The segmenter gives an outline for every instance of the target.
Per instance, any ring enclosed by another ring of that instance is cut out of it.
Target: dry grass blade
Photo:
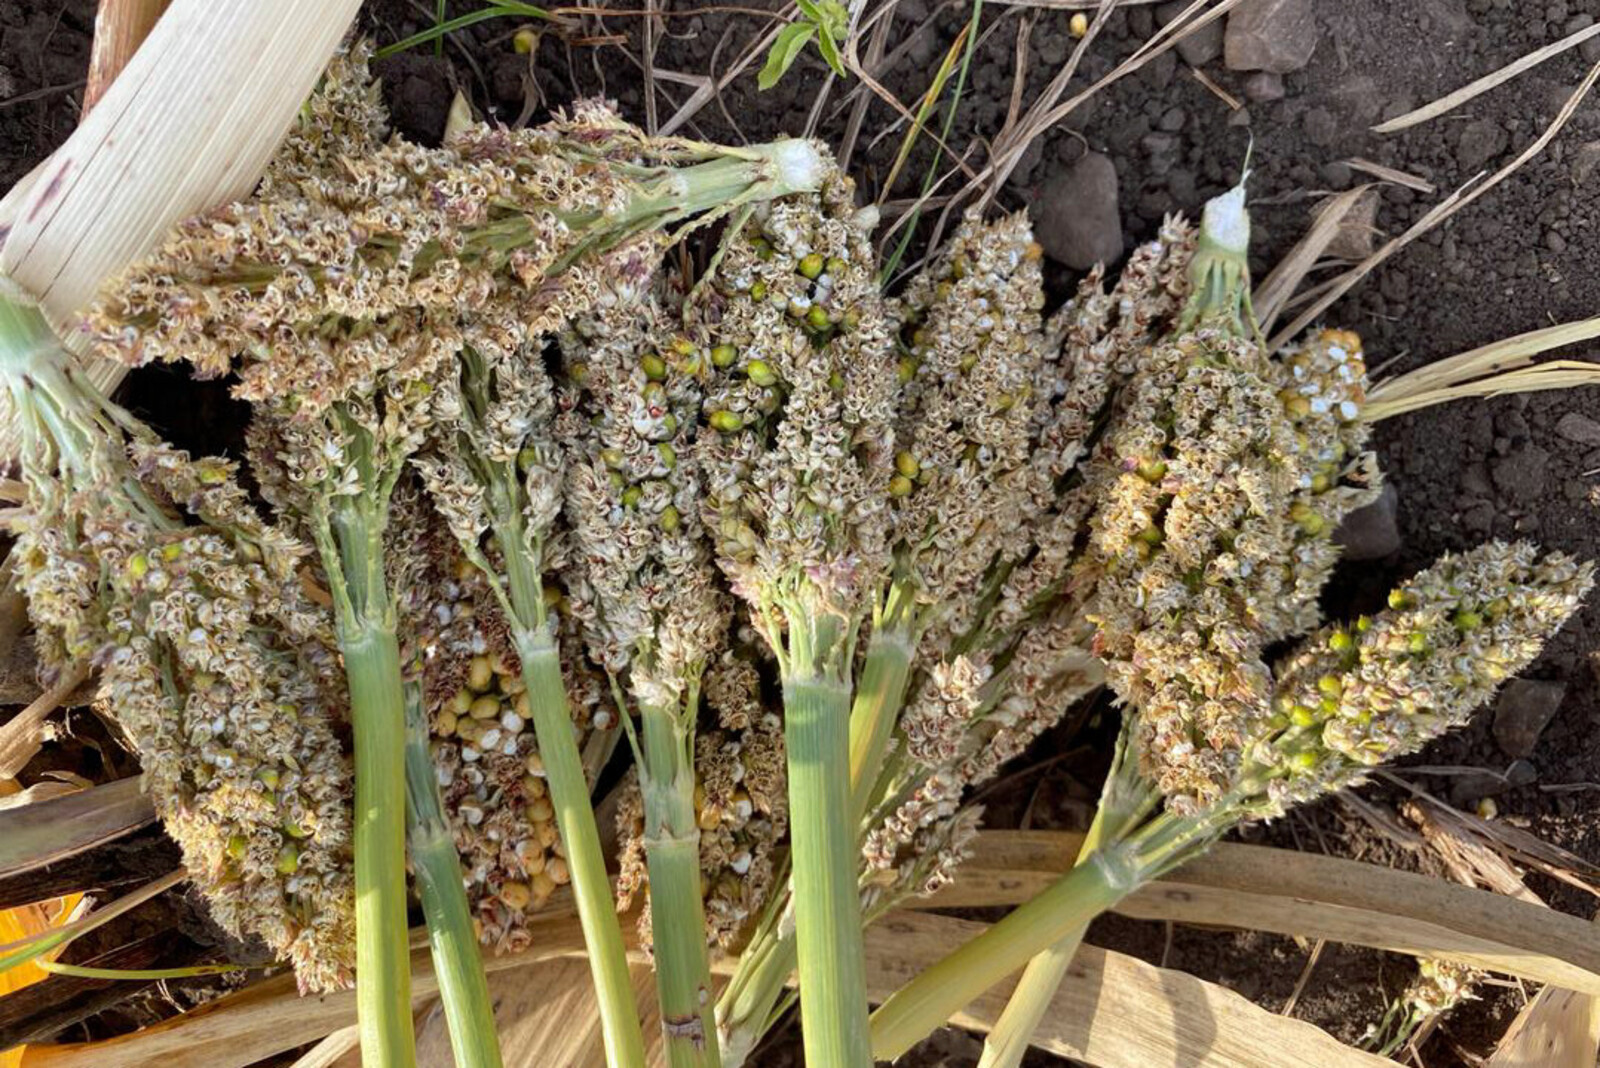
[[[1560,40],[1547,45],[1424,106],[1372,127],[1374,132],[1384,134],[1396,132],[1416,125],[1446,113],[1549,59],[1581,44],[1600,33],[1600,25],[1593,25],[1577,31]]]
[[[1600,337],[1600,317],[1543,328],[1497,341],[1378,383],[1370,392],[1369,416],[1376,419],[1436,403],[1472,386],[1504,382],[1508,374],[1546,367],[1564,367],[1582,372],[1589,366],[1575,361],[1558,361],[1535,366],[1535,358],[1549,351]]]
[[[1127,956],[1085,946],[1034,1043],[1045,1049],[1109,1068],[1147,1068],[1152,1062],[1209,1068],[1271,1063],[1282,1068],[1373,1068],[1389,1062],[1347,1048],[1311,1025],[1281,1018],[1220,987],[1183,974],[1155,968]],[[160,1025],[118,1039],[74,1046],[40,1046],[29,1049],[22,1068],[139,1068],[156,1062],[167,1068],[236,1068],[337,1032],[353,1018],[353,996],[344,994],[314,999],[296,997],[289,976],[269,980]],[[492,985],[502,993],[523,989],[529,994],[514,1022],[502,1019],[504,1062],[509,1066],[598,1065],[586,971],[580,964],[554,959],[577,952],[582,938],[570,916],[544,919],[535,951],[487,960]],[[867,933],[869,997],[880,1001],[911,975],[982,929],[982,925],[940,916],[894,912]],[[1006,989],[996,987],[953,1021],[959,1025],[987,1031],[1005,1004]],[[414,990],[423,1002],[434,992],[425,952],[413,956]],[[652,999],[648,967],[633,970],[642,1007]],[[345,1063],[310,1061],[315,1068]]]
[[[1600,998],[1551,986],[1544,988],[1518,1014],[1485,1064],[1485,1068],[1594,1068],[1600,1048]]]
[[[1425,179],[1361,157],[1350,157],[1343,162],[1352,170],[1429,195],[1437,194],[1437,187]]]
[[[148,798],[141,792],[139,778],[134,776],[32,805],[0,812],[0,879],[8,879],[110,841],[154,821],[156,815]]]
[[[1269,345],[1276,350],[1298,335],[1350,289],[1391,256],[1497,185],[1540,153],[1565,125],[1600,76],[1600,64],[1596,64],[1588,73],[1541,135],[1513,160],[1476,185],[1469,182],[1432,209],[1400,236],[1391,240],[1360,263],[1331,281],[1316,301],[1287,326],[1270,339]]]
[[[97,10],[88,76],[83,98],[82,111],[86,115],[101,98],[135,53],[168,5],[168,0],[102,0]]]
[[[1271,1065],[1275,1068],[1379,1068],[1392,1062],[1346,1047],[1313,1025],[1273,1014],[1232,991],[1181,972],[1158,968],[1128,956],[1087,945],[1081,947],[1031,1043],[1052,1053],[1106,1068],[1148,1068],[1152,1065],[1180,1065],[1186,1068],[1237,1068],[1242,1065]],[[912,976],[985,928],[982,924],[940,916],[896,912],[867,930],[869,996],[879,998],[903,985]],[[1013,984],[1009,980],[984,994],[950,1022],[980,1031],[988,1031],[1006,1005]]]
[[[1600,994],[1600,943],[1582,920],[1513,899],[1435,879],[1337,858],[1225,843],[1206,856],[1129,896],[1115,911],[1136,918],[1239,928],[1345,943],[1464,962],[1485,969]],[[1020,904],[1050,885],[1067,866],[1081,836],[1052,832],[987,832],[979,836],[958,880],[926,905],[941,908]]]
[[[1370,403],[1363,411],[1367,420],[1375,422],[1401,414],[1470,397],[1490,397],[1519,393],[1566,389],[1600,384],[1600,364],[1566,360],[1558,360],[1473,381]]]
[[[359,7],[359,0],[283,0],[270,4],[175,0],[99,103],[19,193],[0,202],[0,271],[38,297],[52,322],[71,345],[81,343],[74,319],[105,281],[152,247],[176,222],[211,205],[248,194]],[[91,371],[103,388],[120,378],[120,368],[102,364]],[[0,435],[0,455],[15,455],[14,427]]]
[[[15,779],[42,745],[45,719],[61,705],[64,701],[88,676],[87,668],[79,667],[65,673],[57,683],[26,707],[0,726],[0,779]]]
[[[181,883],[189,876],[184,869],[180,868],[139,889],[89,913],[72,922],[26,938],[0,946],[0,971],[18,962],[30,959],[98,928],[116,917],[126,913]]]
[[[359,1033],[356,1025],[351,1025],[335,1031],[325,1037],[288,1067],[291,1068],[340,1068],[353,1053],[355,1065],[359,1065]]]
[[[1363,184],[1330,198],[1319,207],[1311,227],[1256,288],[1252,298],[1263,332],[1270,332],[1272,326],[1304,279],[1341,232],[1346,218],[1372,186]]]

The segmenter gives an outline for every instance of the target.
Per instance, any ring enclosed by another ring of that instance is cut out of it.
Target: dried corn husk
[[[0,202],[0,271],[38,298],[52,324],[75,349],[83,344],[75,329],[76,316],[105,281],[150,249],[179,220],[212,205],[248,194],[357,11],[359,0],[174,0],[121,74],[66,143]],[[97,384],[107,389],[121,377],[121,368],[104,363],[90,369]],[[14,456],[17,444],[11,426],[0,427],[0,456]]]

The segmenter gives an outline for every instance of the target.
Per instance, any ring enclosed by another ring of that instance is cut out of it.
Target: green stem
[[[647,860],[657,992],[667,1063],[672,1068],[720,1068],[712,999],[709,955],[701,887],[700,838],[695,805],[691,714],[682,718],[673,710],[640,706],[643,759],[640,778],[646,821],[645,851]]]
[[[872,631],[850,717],[849,744],[849,768],[854,819],[858,822],[867,814],[878,782],[878,776],[904,701],[916,639],[908,585],[894,583],[887,596],[886,605]]]
[[[356,885],[357,966],[357,1005],[363,1063],[384,1068],[404,1068],[415,1063],[409,984],[410,964],[404,859],[405,855],[405,727],[398,644],[393,623],[340,619],[341,648],[344,656],[354,739],[355,806],[354,841]]]
[[[1025,904],[912,979],[884,1003],[871,1017],[872,1052],[880,1060],[895,1060],[994,985],[1023,966],[1044,945],[1059,942],[1114,905],[1139,885],[1141,873],[1132,850],[1116,848],[1098,853]]]
[[[1017,1068],[1028,1048],[1030,1040],[1044,1017],[1082,942],[1087,926],[1079,925],[1063,938],[1030,959],[1006,1006],[986,1040],[978,1068]],[[1102,805],[1097,811],[1080,848],[1075,865],[1082,865],[1100,849],[1106,830],[1106,808]]]
[[[492,1003],[465,890],[459,857],[442,805],[435,768],[430,752],[428,726],[419,685],[410,682],[406,687],[406,774],[408,830],[412,863],[428,931],[432,957],[446,1019],[456,1068],[502,1068]]]
[[[503,549],[513,616],[512,634],[528,695],[536,737],[569,871],[599,1007],[607,1062],[613,1068],[644,1068],[644,1046],[623,939],[581,758],[577,747],[555,641],[547,618],[541,581],[525,546],[519,512],[504,512],[496,524],[496,534]]]
[[[863,1068],[872,1062],[868,1039],[856,838],[851,813],[851,791],[848,777],[850,690],[843,682],[808,673],[784,678],[785,732],[788,771],[795,922],[803,1037],[807,1063],[832,1068]]]
[[[774,883],[784,890],[770,897],[757,931],[740,956],[736,972],[718,1000],[717,1015],[722,1058],[725,1068],[740,1068],[765,1033],[796,966],[796,948],[791,908],[793,900],[786,874]]]

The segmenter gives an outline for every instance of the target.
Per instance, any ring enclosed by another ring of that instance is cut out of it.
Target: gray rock
[[[1550,453],[1535,445],[1529,444],[1490,464],[1491,476],[1497,490],[1503,495],[1513,499],[1525,501],[1536,500],[1543,495],[1550,463]]]
[[[1124,247],[1121,227],[1117,175],[1111,160],[1103,154],[1091,152],[1044,183],[1034,209],[1036,238],[1048,256],[1071,268],[1084,271],[1098,263],[1112,263],[1121,257]]]
[[[1397,522],[1398,493],[1393,484],[1385,485],[1376,501],[1347,515],[1335,534],[1335,541],[1342,549],[1342,558],[1353,561],[1368,561],[1384,558],[1400,550],[1402,541]]]
[[[1192,67],[1199,67],[1214,60],[1223,53],[1224,45],[1224,29],[1221,19],[1215,19],[1198,29],[1185,35],[1174,48],[1185,63]],[[1189,0],[1170,0],[1170,2],[1159,4],[1154,10],[1156,22],[1163,27],[1169,23],[1190,5]]]
[[[1512,789],[1532,784],[1538,779],[1537,768],[1527,759],[1517,759],[1501,773],[1486,769],[1471,772],[1455,779],[1450,791],[1450,802],[1458,808],[1468,808],[1475,800],[1502,794]]]
[[[1489,119],[1480,119],[1467,124],[1461,131],[1457,146],[1457,159],[1466,171],[1476,171],[1493,158],[1504,152],[1509,143],[1509,133],[1498,123]]]
[[[1600,163],[1600,141],[1588,141],[1578,146],[1572,154],[1571,167],[1573,182],[1580,185],[1586,182]]]
[[[1241,71],[1263,70],[1281,74],[1299,70],[1308,63],[1317,45],[1319,33],[1312,0],[1246,0],[1229,14],[1224,41],[1225,64],[1229,69]]]
[[[1246,78],[1243,84],[1243,92],[1248,100],[1260,103],[1277,101],[1285,97],[1285,86],[1281,75],[1267,71],[1257,71]]]
[[[1600,422],[1575,412],[1565,413],[1558,421],[1555,430],[1560,436],[1575,443],[1590,446],[1600,446]]]
[[[1516,679],[1506,685],[1496,701],[1492,732],[1501,749],[1512,757],[1525,758],[1532,755],[1543,732],[1553,720],[1565,697],[1566,683],[1559,681]]]
[[[1362,260],[1373,252],[1378,233],[1377,220],[1380,198],[1377,189],[1369,189],[1360,195],[1345,216],[1327,250],[1327,255],[1350,260]],[[1332,184],[1336,175],[1326,173],[1333,167],[1342,167],[1348,180],[1349,167],[1338,161],[1325,165],[1323,177]]]

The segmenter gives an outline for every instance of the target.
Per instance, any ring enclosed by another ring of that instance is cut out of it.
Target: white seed
[[[470,745],[464,745],[461,750],[462,761],[469,763],[474,763],[480,759],[481,755],[480,751],[476,748]]]
[[[502,731],[497,727],[492,727],[482,732],[478,739],[478,743],[484,751],[494,750],[498,747],[502,738]]]
[[[508,732],[515,734],[520,733],[524,728],[524,719],[514,711],[508,710],[501,715],[500,722],[501,726]]]

